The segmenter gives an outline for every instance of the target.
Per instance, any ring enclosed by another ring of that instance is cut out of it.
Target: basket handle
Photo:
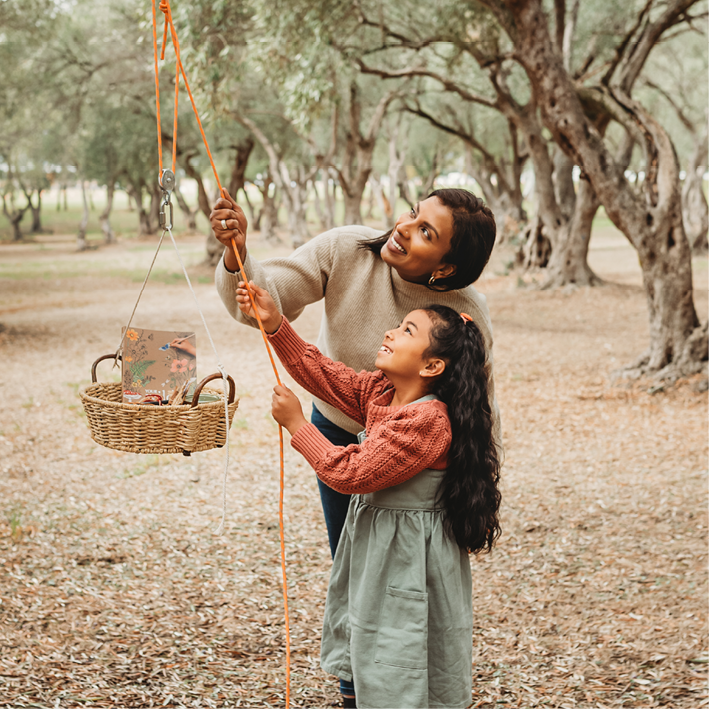
[[[222,374],[216,373],[205,377],[195,388],[192,398],[191,408],[195,407],[199,401],[199,396],[204,386],[209,382],[216,379],[222,379]],[[227,379],[229,384],[228,404],[233,404],[235,393],[235,383],[233,379],[230,375],[227,375]]]
[[[109,359],[118,359],[122,361],[122,356],[119,354],[111,353],[100,357],[92,364],[91,371],[92,383],[97,383],[97,377],[96,372],[97,366],[101,361]]]

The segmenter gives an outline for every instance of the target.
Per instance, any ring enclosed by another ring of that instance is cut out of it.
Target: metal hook
[[[173,206],[171,202],[171,194],[175,187],[175,176],[173,171],[169,169],[163,169],[160,177],[159,184],[163,194],[163,199],[160,206],[159,219],[160,227],[164,230],[173,228]]]

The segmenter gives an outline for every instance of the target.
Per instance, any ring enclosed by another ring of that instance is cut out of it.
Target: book
[[[196,381],[197,372],[196,363],[196,336],[194,332],[183,332],[151,330],[131,327],[124,335],[122,358],[122,386],[124,403],[139,403],[148,395],[159,395],[162,401],[166,402],[176,390],[184,392],[192,381]]]

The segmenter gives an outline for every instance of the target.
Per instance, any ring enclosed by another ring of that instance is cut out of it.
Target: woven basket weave
[[[182,453],[186,455],[224,446],[226,440],[224,392],[210,390],[210,394],[218,395],[219,401],[198,404],[199,394],[206,383],[215,379],[221,379],[221,374],[213,374],[201,381],[197,386],[193,395],[193,405],[159,406],[122,403],[122,383],[93,383],[80,393],[92,437],[99,444],[113,449],[136,453]],[[228,407],[230,428],[238,403],[234,398],[235,386],[233,379],[228,375],[229,386]],[[97,360],[92,367],[92,380],[96,382],[96,365],[103,359],[113,359],[115,355],[105,355]]]

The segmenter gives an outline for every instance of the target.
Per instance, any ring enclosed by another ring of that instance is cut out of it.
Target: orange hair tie
[[[460,313],[461,317],[462,318],[464,322],[472,322],[472,317],[466,313]]]

